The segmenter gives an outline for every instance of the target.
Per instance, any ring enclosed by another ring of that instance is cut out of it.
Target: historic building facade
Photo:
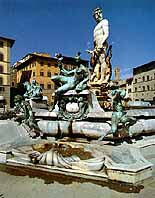
[[[155,61],[151,61],[153,62],[150,62],[141,66],[134,68],[133,69],[133,100],[136,101],[155,101]]]
[[[16,74],[17,84],[21,84],[26,81],[27,81],[31,82],[34,78],[36,80],[39,85],[43,88],[43,95],[47,96],[48,97],[49,105],[52,101],[52,94],[54,93],[55,87],[55,86],[51,78],[53,75],[57,75],[59,73],[59,69],[57,65],[57,59],[52,57],[48,54],[44,53],[29,53],[24,57],[13,65],[13,67],[16,72]],[[74,69],[76,66],[75,59],[71,57],[68,57],[64,56],[63,60],[64,68],[70,70]],[[83,64],[88,67],[88,61],[84,60],[82,60],[82,64]],[[14,84],[16,83],[12,81],[13,85]]]
[[[126,81],[126,94],[127,98],[130,98],[128,99],[133,100],[133,77],[129,77],[131,78],[127,78]]]
[[[10,106],[10,47],[11,49],[13,45],[15,40],[9,38],[1,37],[0,38],[0,97],[2,101],[4,99],[5,103],[9,109]],[[2,103],[0,100],[0,105],[1,107]]]

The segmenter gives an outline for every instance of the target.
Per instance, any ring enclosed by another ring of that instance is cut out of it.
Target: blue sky
[[[121,75],[123,79],[132,75],[132,68],[146,63],[155,60],[155,27],[154,23],[155,17],[155,0],[80,0],[76,1],[72,0],[0,0],[0,15],[1,23],[0,36],[8,37],[16,40],[11,52],[11,62],[14,63],[28,53],[34,52],[46,52],[54,56],[55,52],[60,52],[66,56],[74,56],[78,51],[82,52],[82,58],[89,60],[89,56],[85,52],[86,49],[93,49],[93,30],[96,24],[92,16],[92,10],[98,6],[102,7],[104,11],[104,18],[109,19],[110,29],[109,43],[113,45],[113,52],[112,63],[113,67],[118,66],[121,68]]]

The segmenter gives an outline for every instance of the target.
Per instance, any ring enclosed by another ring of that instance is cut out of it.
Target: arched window
[[[3,85],[3,79],[4,78],[0,77],[0,85]]]
[[[142,79],[143,77],[143,81],[145,81],[145,77],[143,75]]]
[[[4,60],[4,56],[1,52],[0,54],[0,61],[3,61]]]
[[[4,66],[0,65],[0,74],[4,73],[3,72],[3,67]]]

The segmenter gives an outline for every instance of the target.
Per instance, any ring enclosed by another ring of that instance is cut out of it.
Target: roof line
[[[1,37],[0,35],[0,39],[5,40],[11,41],[10,42],[11,44],[11,48],[12,47],[15,41],[16,40],[5,37]]]

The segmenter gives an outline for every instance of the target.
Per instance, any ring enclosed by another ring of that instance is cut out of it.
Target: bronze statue
[[[134,124],[136,121],[136,119],[126,116],[126,114],[123,110],[122,100],[123,100],[126,94],[125,90],[114,89],[113,91],[112,89],[112,97],[113,95],[112,102],[112,107],[113,111],[111,121],[111,132],[115,135],[118,130],[118,127],[119,123],[123,124],[126,129],[127,132],[129,132],[128,129],[129,126]],[[130,133],[129,135],[131,135]]]
[[[60,74],[52,77],[51,79],[58,87],[58,88],[55,92],[56,95],[61,95],[65,93],[70,90],[74,90],[78,92],[79,92],[87,88],[87,83],[89,79],[89,73],[88,68],[87,68],[83,65],[80,62],[80,58],[79,53],[75,58],[77,64],[76,68],[70,71],[67,70],[63,68],[63,64],[62,63],[63,57],[59,57],[58,60],[58,65],[60,69]]]
[[[123,109],[123,106],[122,102],[126,94],[126,91],[124,90],[118,89],[118,87],[116,86],[111,86],[112,92],[111,90],[112,102],[112,110],[111,125],[111,130],[109,130],[108,134],[111,133],[116,137],[118,136],[118,128],[121,123],[121,129],[122,129],[126,132],[127,132],[129,136],[131,136],[133,135],[129,133],[129,127],[134,124],[136,123],[136,119],[132,117],[127,116]],[[102,136],[97,140],[101,141],[106,136]]]
[[[78,53],[78,54],[75,58],[76,64],[76,68],[70,71],[69,71],[65,69],[64,68],[62,63],[63,57],[60,55],[57,56],[58,61],[58,65],[60,69],[60,71],[59,75],[53,76],[51,79],[57,86],[58,87],[56,91],[55,92],[55,97],[54,104],[53,108],[54,108],[60,97],[66,93],[67,91],[72,90],[76,91],[78,93],[88,88],[87,82],[89,81],[89,71],[82,63],[81,65],[80,53]]]
[[[15,106],[14,107],[14,112],[16,116],[15,119],[15,121],[19,122],[19,124],[23,123],[27,125],[30,129],[29,133],[30,133],[31,136],[36,137],[37,134],[41,135],[40,130],[35,121],[32,109],[28,101],[25,101],[23,97],[20,95],[16,95],[14,99]]]
[[[33,99],[37,98],[42,99],[42,94],[43,96],[42,89],[39,84],[35,81],[37,80],[32,80],[31,84],[28,82],[27,81],[23,83],[23,84],[26,89],[26,91],[24,95],[25,98]]]

